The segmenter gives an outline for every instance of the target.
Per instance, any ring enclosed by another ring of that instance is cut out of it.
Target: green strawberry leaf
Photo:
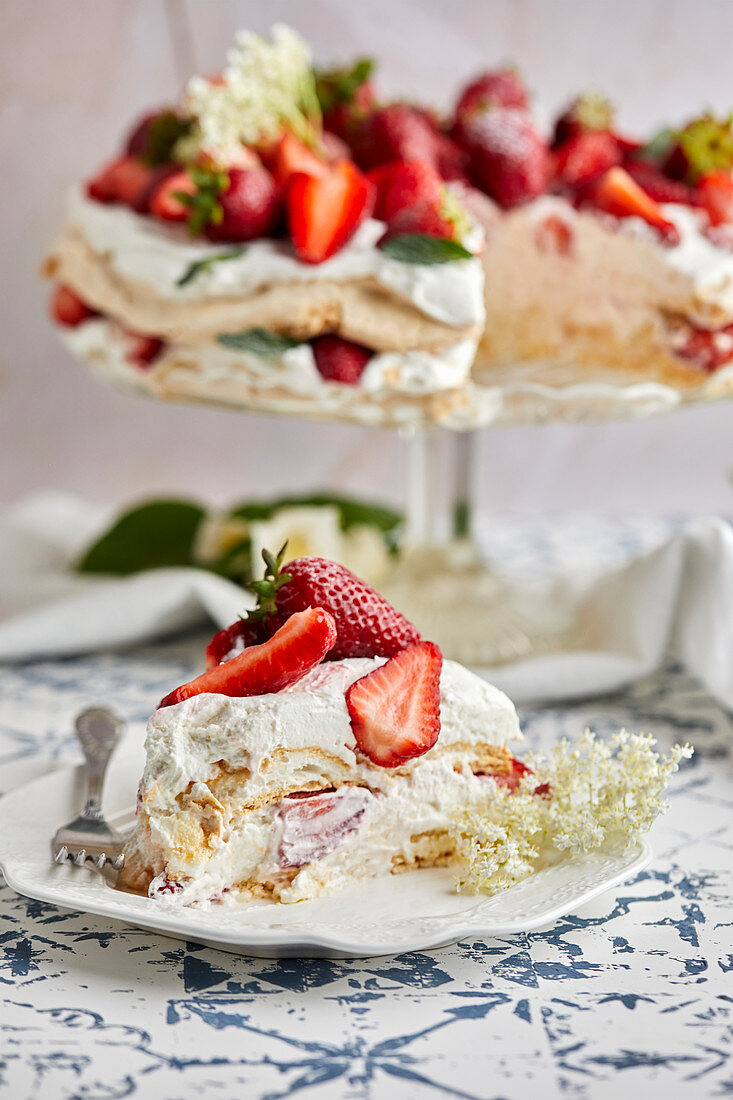
[[[474,258],[473,254],[459,242],[449,238],[436,237],[426,234],[417,233],[415,234],[399,234],[382,242],[378,246],[383,252],[392,258],[402,262],[423,265],[440,264]]]
[[[164,567],[190,566],[194,564],[192,551],[197,530],[206,512],[199,505],[183,500],[153,500],[131,509],[120,516],[108,531],[87,549],[76,565],[77,571],[84,573],[107,574],[127,576],[142,570]]]
[[[263,328],[255,328],[239,333],[222,333],[217,336],[217,342],[226,347],[236,350],[249,352],[264,358],[279,359],[286,351],[300,345],[302,341],[269,331]]]
[[[192,262],[179,279],[177,280],[176,285],[180,287],[187,285],[204,272],[208,270],[215,264],[235,259],[241,256],[246,252],[246,248],[242,247],[215,254],[200,260]]]
[[[141,158],[147,165],[158,167],[171,163],[174,159],[174,149],[179,140],[191,132],[193,125],[193,119],[181,117],[171,110],[165,110],[150,120],[147,147]]]

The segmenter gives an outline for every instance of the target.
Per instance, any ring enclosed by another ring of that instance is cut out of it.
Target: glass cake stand
[[[480,671],[537,654],[583,645],[582,630],[573,618],[572,602],[561,584],[513,582],[484,561],[474,532],[477,433],[493,425],[520,425],[645,417],[694,403],[733,395],[733,365],[701,378],[699,386],[682,389],[609,371],[592,371],[568,365],[537,363],[474,369],[472,380],[453,400],[449,394],[425,403],[407,396],[381,409],[373,400],[365,415],[363,395],[340,386],[335,400],[284,395],[275,382],[243,379],[240,387],[201,386],[176,365],[126,379],[105,370],[98,359],[90,363],[105,380],[128,385],[150,397],[219,405],[251,412],[335,420],[397,430],[402,441],[405,526],[402,550],[379,589],[415,623],[424,635],[438,642],[446,655]]]

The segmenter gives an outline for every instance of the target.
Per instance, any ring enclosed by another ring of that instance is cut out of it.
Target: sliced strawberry
[[[258,645],[267,639],[264,622],[256,620],[243,618],[216,633],[206,648],[206,665],[207,669],[215,667],[250,646]]]
[[[183,203],[175,194],[180,193],[195,195],[198,189],[188,172],[182,170],[168,177],[154,189],[149,199],[149,207],[150,213],[162,219],[170,221],[186,221],[191,213],[191,208]]]
[[[248,696],[275,693],[296,682],[322,661],[336,640],[336,627],[331,615],[319,607],[311,607],[289,617],[282,627],[265,643],[249,647],[233,658],[208,670],[192,681],[176,689],[161,701],[160,707],[170,706],[200,693],[211,693],[232,696]]]
[[[375,187],[352,162],[344,160],[331,167],[325,176],[313,177],[301,173],[293,176],[288,192],[287,203],[290,233],[298,256],[307,263],[320,263],[338,251],[351,237],[363,220],[372,212],[375,195]]]
[[[557,150],[555,156],[555,176],[564,184],[570,187],[574,187],[586,185],[603,174],[611,168],[621,163],[621,153],[614,135],[604,129],[580,133],[562,144]]]
[[[123,156],[106,165],[98,175],[90,181],[87,187],[87,193],[90,197],[102,202],[121,202],[142,212],[146,208],[151,187],[156,178],[156,170],[134,156]]]
[[[300,173],[309,176],[318,177],[327,175],[328,165],[326,161],[292,133],[288,131],[281,138],[276,148],[271,164],[271,168],[274,178],[280,186],[285,186],[295,174]]]
[[[325,335],[312,340],[312,346],[317,368],[322,377],[326,380],[351,385],[356,385],[373,354],[372,350],[361,345],[333,335]]]
[[[428,751],[437,741],[440,731],[440,679],[442,656],[439,648],[433,642],[421,641],[403,650],[379,668],[356,681],[346,691],[346,703],[357,747],[375,764],[385,767],[395,767]]]
[[[517,790],[522,778],[526,775],[531,773],[531,769],[521,761],[513,757],[511,765],[511,771],[509,774],[493,776],[494,781],[499,785],[505,787],[511,791]]]
[[[164,341],[156,337],[127,330],[125,334],[125,358],[127,362],[144,369],[150,366],[161,353],[164,347]]]
[[[672,203],[692,205],[699,201],[690,187],[678,180],[672,179],[667,176],[658,168],[649,162],[629,160],[624,165],[625,169],[640,187],[657,203]]]
[[[679,239],[677,227],[665,217],[658,204],[641,188],[622,167],[613,167],[593,187],[590,194],[591,201],[597,209],[621,218],[631,216],[640,217],[659,231],[665,239],[671,242]]]
[[[699,201],[708,214],[711,225],[716,226],[726,223],[733,223],[733,177],[730,172],[723,170],[717,170],[702,177],[697,183],[696,194]]]
[[[50,315],[55,322],[66,327],[75,327],[98,314],[90,307],[68,286],[59,284],[55,287],[50,302]]]
[[[442,178],[433,166],[425,162],[403,161],[382,166],[372,171],[369,177],[377,186],[377,193],[374,216],[387,222],[405,208],[413,206],[417,203],[426,202],[439,206],[442,200]]]
[[[672,345],[672,351],[679,358],[703,371],[711,373],[733,360],[733,325],[717,330],[702,329],[688,325],[675,333]]]
[[[221,220],[206,225],[206,234],[209,239],[219,241],[243,242],[267,236],[272,233],[279,219],[281,210],[280,191],[271,174],[263,166],[244,169],[235,168],[228,171],[229,184],[217,198],[222,211]]]
[[[281,801],[278,810],[278,823],[280,827],[280,840],[277,856],[278,866],[284,868],[298,867],[322,858],[337,848],[345,836],[357,828],[369,804],[373,801],[375,796],[365,788],[346,786],[337,790],[295,792]]]

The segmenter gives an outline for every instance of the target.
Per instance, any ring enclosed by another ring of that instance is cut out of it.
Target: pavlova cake
[[[70,196],[66,224],[44,267],[56,283],[51,313],[70,348],[107,377],[162,398],[201,400],[274,411],[347,415],[362,420],[401,420],[416,406],[428,415],[467,380],[484,323],[482,230],[436,171],[429,172],[416,205],[411,173],[401,168],[377,182],[358,167],[345,143],[323,127],[319,97],[343,95],[341,78],[316,80],[305,43],[289,28],[275,27],[272,42],[242,33],[224,71],[211,78],[193,78],[180,105],[145,116],[132,130],[121,153]]]
[[[267,574],[256,586],[260,608],[216,635],[207,649],[207,671],[167,695],[150,721],[146,741],[147,761],[139,790],[135,831],[128,844],[120,885],[178,905],[219,900],[226,894],[294,902],[336,890],[347,883],[412,868],[455,863],[460,839],[455,833],[455,820],[485,802],[487,787],[513,790],[528,771],[505,746],[507,741],[521,737],[513,704],[502,693],[455,662],[443,660],[437,645],[420,638],[414,626],[354,574],[327,559],[301,558],[286,564],[266,553]]]

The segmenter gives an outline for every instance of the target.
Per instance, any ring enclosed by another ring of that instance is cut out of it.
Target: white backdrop
[[[327,485],[398,500],[398,445],[391,433],[251,417],[221,411],[157,405],[97,385],[59,346],[44,311],[48,288],[37,279],[38,264],[62,217],[64,188],[114,152],[122,132],[138,111],[170,99],[189,70],[216,71],[238,26],[264,31],[277,19],[294,24],[310,39],[321,62],[374,53],[381,59],[380,86],[388,94],[416,95],[444,106],[471,73],[506,58],[520,64],[545,112],[557,107],[574,91],[600,86],[616,101],[627,130],[687,117],[708,104],[725,111],[733,105],[733,3],[725,0],[368,0],[24,0],[0,0],[3,30],[0,75],[0,147],[2,151],[2,342],[0,346],[0,502],[37,488],[65,488],[108,503],[156,492],[186,493],[221,503],[243,495]],[[635,423],[495,430],[481,440],[481,503],[485,509],[552,511],[565,508],[733,513],[732,404],[723,404]]]

